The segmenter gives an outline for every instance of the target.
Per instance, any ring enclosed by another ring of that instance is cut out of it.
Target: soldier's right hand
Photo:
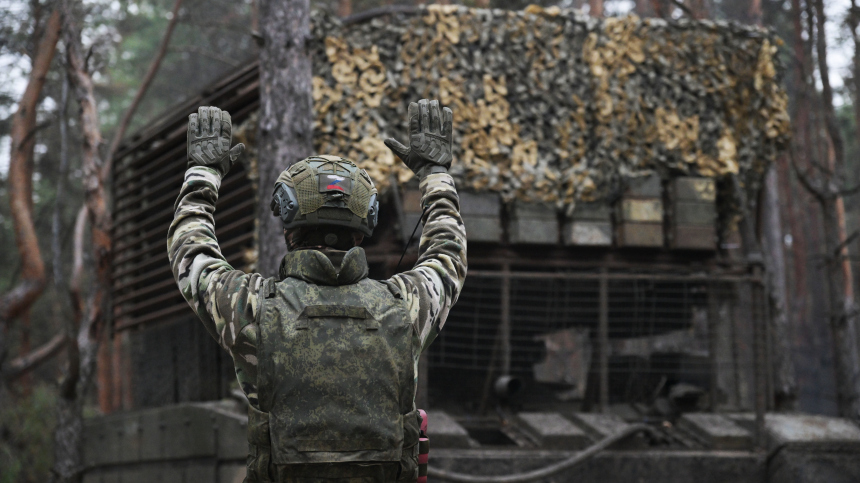
[[[245,144],[239,143],[231,149],[230,145],[232,141],[232,122],[229,113],[218,108],[202,106],[198,108],[198,113],[189,115],[187,138],[187,156],[188,168],[196,166],[204,166],[212,168],[219,172],[222,177],[229,171],[233,162],[244,152]]]
[[[409,126],[409,140],[410,144],[408,148],[393,138],[385,139],[384,143],[420,178],[432,172],[445,172],[450,167],[453,157],[452,153],[453,149],[452,135],[453,127],[453,112],[447,108],[441,108],[437,100],[422,99],[417,103],[410,103],[408,110]]]

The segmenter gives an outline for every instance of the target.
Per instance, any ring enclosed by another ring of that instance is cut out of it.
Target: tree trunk
[[[258,271],[267,277],[277,275],[281,259],[286,250],[281,221],[272,215],[270,208],[271,195],[275,180],[281,171],[313,153],[312,130],[313,113],[311,60],[306,44],[310,37],[309,0],[260,0],[260,15],[262,35],[264,44],[260,53],[260,109],[258,170],[259,174],[258,211]]]
[[[689,0],[688,5],[689,12],[691,16],[695,19],[706,19],[710,17],[710,14],[706,0]]]
[[[635,0],[634,5],[634,13],[641,17],[650,17],[654,16],[654,11],[651,4],[651,0]]]
[[[787,290],[783,233],[782,225],[779,180],[776,170],[778,165],[774,164],[768,170],[765,177],[762,212],[763,245],[768,276],[768,285],[770,308],[770,320],[773,352],[774,392],[777,410],[795,410],[797,387],[795,369],[792,358],[790,331],[790,321],[787,314]]]
[[[69,339],[68,362],[60,385],[57,406],[57,424],[54,435],[54,482],[69,482],[80,481],[82,462],[82,434],[81,389],[87,385],[88,381],[81,382],[81,366],[80,349],[82,341],[79,336],[82,332],[80,326],[83,315],[83,304],[81,290],[83,271],[83,255],[87,213],[86,206],[82,206],[77,215],[74,228],[72,273],[69,286],[69,292],[72,308],[72,315],[66,318],[66,334]]]
[[[747,21],[752,24],[762,26],[763,15],[762,6],[761,0],[750,0],[747,15],[748,16]]]
[[[83,140],[82,163],[86,216],[79,216],[76,225],[75,252],[82,252],[84,248],[83,238],[84,222],[90,223],[90,244],[94,254],[95,276],[91,284],[84,322],[77,331],[72,325],[67,329],[73,333],[74,341],[70,346],[70,358],[66,376],[61,386],[58,408],[58,423],[55,433],[55,453],[54,472],[56,480],[65,483],[79,483],[82,478],[82,405],[93,379],[95,370],[100,337],[105,325],[106,303],[110,288],[110,270],[112,247],[110,233],[112,224],[106,201],[104,176],[108,173],[98,151],[102,141],[92,79],[86,68],[76,14],[82,10],[80,0],[62,0],[63,34],[67,57],[67,74],[80,107],[79,122]],[[77,316],[81,314],[80,302],[81,254],[75,253],[75,280],[70,288]]]
[[[12,320],[26,312],[43,291],[46,280],[44,266],[33,221],[32,208],[32,174],[33,152],[35,144],[36,112],[40,97],[56,48],[60,32],[60,19],[58,11],[54,11],[44,28],[44,33],[33,55],[30,78],[11,122],[11,146],[7,184],[9,192],[10,208],[17,247],[21,262],[21,282],[0,298],[0,374],[7,354],[5,335]],[[0,404],[5,404],[5,382],[0,380]]]
[[[101,180],[109,179],[115,155],[137,109],[158,71],[168,49],[169,43],[179,18],[179,13],[183,0],[175,0],[168,25],[159,45],[158,49],[147,70],[141,82],[129,107],[125,110],[108,149],[107,156],[102,166]],[[112,392],[114,391],[113,384],[114,378],[112,374],[112,351],[113,345],[110,340],[111,334],[106,329],[102,334],[102,339],[99,344],[98,355],[98,397],[100,409],[104,413],[109,413],[114,409]]]
[[[602,17],[604,13],[604,4],[603,0],[589,0],[589,15],[596,17]]]
[[[669,18],[675,6],[671,0],[649,0],[651,5],[651,9],[655,17],[664,18]]]
[[[338,3],[337,13],[339,17],[344,18],[350,16],[352,13],[352,0],[339,0]]]
[[[829,78],[825,29],[826,23],[823,0],[815,0],[815,14],[817,22],[816,50],[821,84],[823,118],[829,140],[827,172],[821,173],[827,177],[824,187],[827,191],[819,195],[823,212],[829,286],[830,316],[832,335],[834,342],[837,395],[840,415],[860,420],[860,358],[858,352],[856,326],[858,317],[854,300],[853,280],[846,242],[844,203],[841,195],[834,187],[842,186],[841,179],[844,173],[844,146],[833,104],[833,93]]]
[[[762,226],[762,244],[768,276],[768,298],[770,305],[770,319],[773,353],[773,377],[776,408],[780,410],[794,410],[797,394],[796,373],[792,358],[790,331],[790,322],[787,312],[787,287],[780,193],[779,178],[776,171],[780,164],[775,164],[768,169],[763,187]],[[760,0],[754,0],[749,4],[748,15],[755,25],[761,25],[762,15]]]

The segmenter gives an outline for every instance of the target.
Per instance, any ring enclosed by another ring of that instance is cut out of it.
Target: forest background
[[[824,219],[803,173],[791,166],[824,166],[819,171],[840,186],[855,186],[860,178],[860,33],[856,0],[541,0],[463,0],[466,6],[519,9],[536,2],[544,7],[580,8],[595,16],[636,15],[669,18],[708,18],[759,24],[774,30],[784,41],[780,53],[793,123],[793,147],[776,167],[780,202],[776,237],[784,249],[784,276],[789,342],[805,337],[811,350],[794,358],[796,408],[809,412],[839,413],[835,382],[817,380],[821,368],[833,368],[833,343],[826,330],[806,330],[809,324],[827,324],[827,296],[814,290],[829,252]],[[17,245],[13,190],[14,120],[38,59],[40,42],[50,33],[53,10],[72,3],[78,19],[84,69],[91,74],[104,158],[131,105],[136,106],[127,126],[126,136],[158,120],[159,114],[201,91],[204,87],[258,58],[258,0],[87,0],[80,2],[41,0],[0,0],[0,294],[8,294],[23,283],[31,269]],[[79,116],[81,91],[69,79],[67,43],[61,39],[46,71],[44,87],[37,94],[34,126],[24,136],[33,145],[22,165],[24,179],[32,185],[29,208],[44,269],[44,288],[35,303],[11,317],[3,315],[5,301],[0,301],[0,417],[0,482],[44,481],[57,474],[54,429],[69,376],[69,343],[57,334],[69,333],[69,318],[80,316],[82,300],[96,295],[85,289],[77,299],[69,296],[70,287],[98,285],[97,251],[75,249],[75,239],[89,247],[94,241],[88,231],[75,235],[76,221],[87,198],[86,185],[92,181],[82,146],[87,131]],[[856,280],[860,197],[845,191],[838,252],[847,247],[845,260]],[[310,7],[328,9],[344,17],[382,6],[415,3],[385,0],[310,0]],[[80,408],[86,415],[99,413],[93,390],[80,397]],[[161,59],[145,93],[139,89],[156,59]]]

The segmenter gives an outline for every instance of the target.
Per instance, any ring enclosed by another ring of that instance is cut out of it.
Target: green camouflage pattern
[[[301,250],[288,253],[284,260],[281,282],[268,279],[262,302],[258,348],[258,382],[260,410],[269,413],[272,460],[276,465],[375,461],[400,461],[404,442],[404,421],[418,421],[413,405],[415,382],[412,363],[418,348],[416,334],[407,317],[402,295],[396,285],[367,279],[368,271],[363,249],[356,247],[346,252],[339,271],[329,258],[319,251]],[[416,426],[406,446],[410,449],[419,441]]]
[[[188,169],[175,208],[174,219],[168,231],[168,253],[173,273],[182,294],[209,332],[234,359],[237,379],[252,406],[259,409],[258,390],[258,347],[260,295],[264,285],[263,277],[233,269],[221,254],[215,234],[213,214],[221,180],[220,173],[213,168],[199,166]],[[447,173],[427,175],[420,183],[422,194],[421,205],[426,208],[417,264],[410,270],[396,275],[383,283],[400,291],[405,316],[413,331],[413,379],[417,380],[417,367],[419,354],[433,341],[444,324],[450,309],[456,301],[465,279],[467,268],[465,230],[459,212],[459,200],[453,180]],[[362,263],[363,258],[345,257],[340,272],[355,272],[348,265]],[[292,258],[286,256],[283,274],[296,272],[290,265]],[[307,272],[317,273],[317,267],[301,267]]]

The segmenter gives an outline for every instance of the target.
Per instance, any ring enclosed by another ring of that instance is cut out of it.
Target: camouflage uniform
[[[222,174],[220,170],[204,166],[194,166],[187,170],[184,182],[175,206],[175,216],[168,233],[168,252],[174,276],[184,297],[212,336],[234,357],[237,378],[253,409],[249,426],[268,424],[264,417],[254,418],[260,409],[258,383],[264,375],[258,373],[258,349],[261,336],[261,303],[276,285],[284,290],[282,282],[233,269],[222,256],[215,235],[213,216]],[[447,173],[430,173],[421,178],[421,205],[426,208],[423,217],[424,229],[420,240],[418,261],[412,270],[395,275],[386,281],[373,283],[387,288],[396,297],[404,315],[412,328],[412,378],[417,381],[418,356],[436,337],[459,294],[466,275],[466,237],[459,211],[459,200],[453,180]],[[288,253],[283,259],[279,279],[295,279],[319,287],[370,283],[363,249],[356,248],[330,257],[316,250],[300,250]],[[365,470],[371,473],[354,481],[391,481],[389,470],[369,467]],[[298,465],[279,474],[281,481],[289,481],[290,474],[301,478],[305,469]],[[314,477],[321,477],[320,470],[312,470]]]

